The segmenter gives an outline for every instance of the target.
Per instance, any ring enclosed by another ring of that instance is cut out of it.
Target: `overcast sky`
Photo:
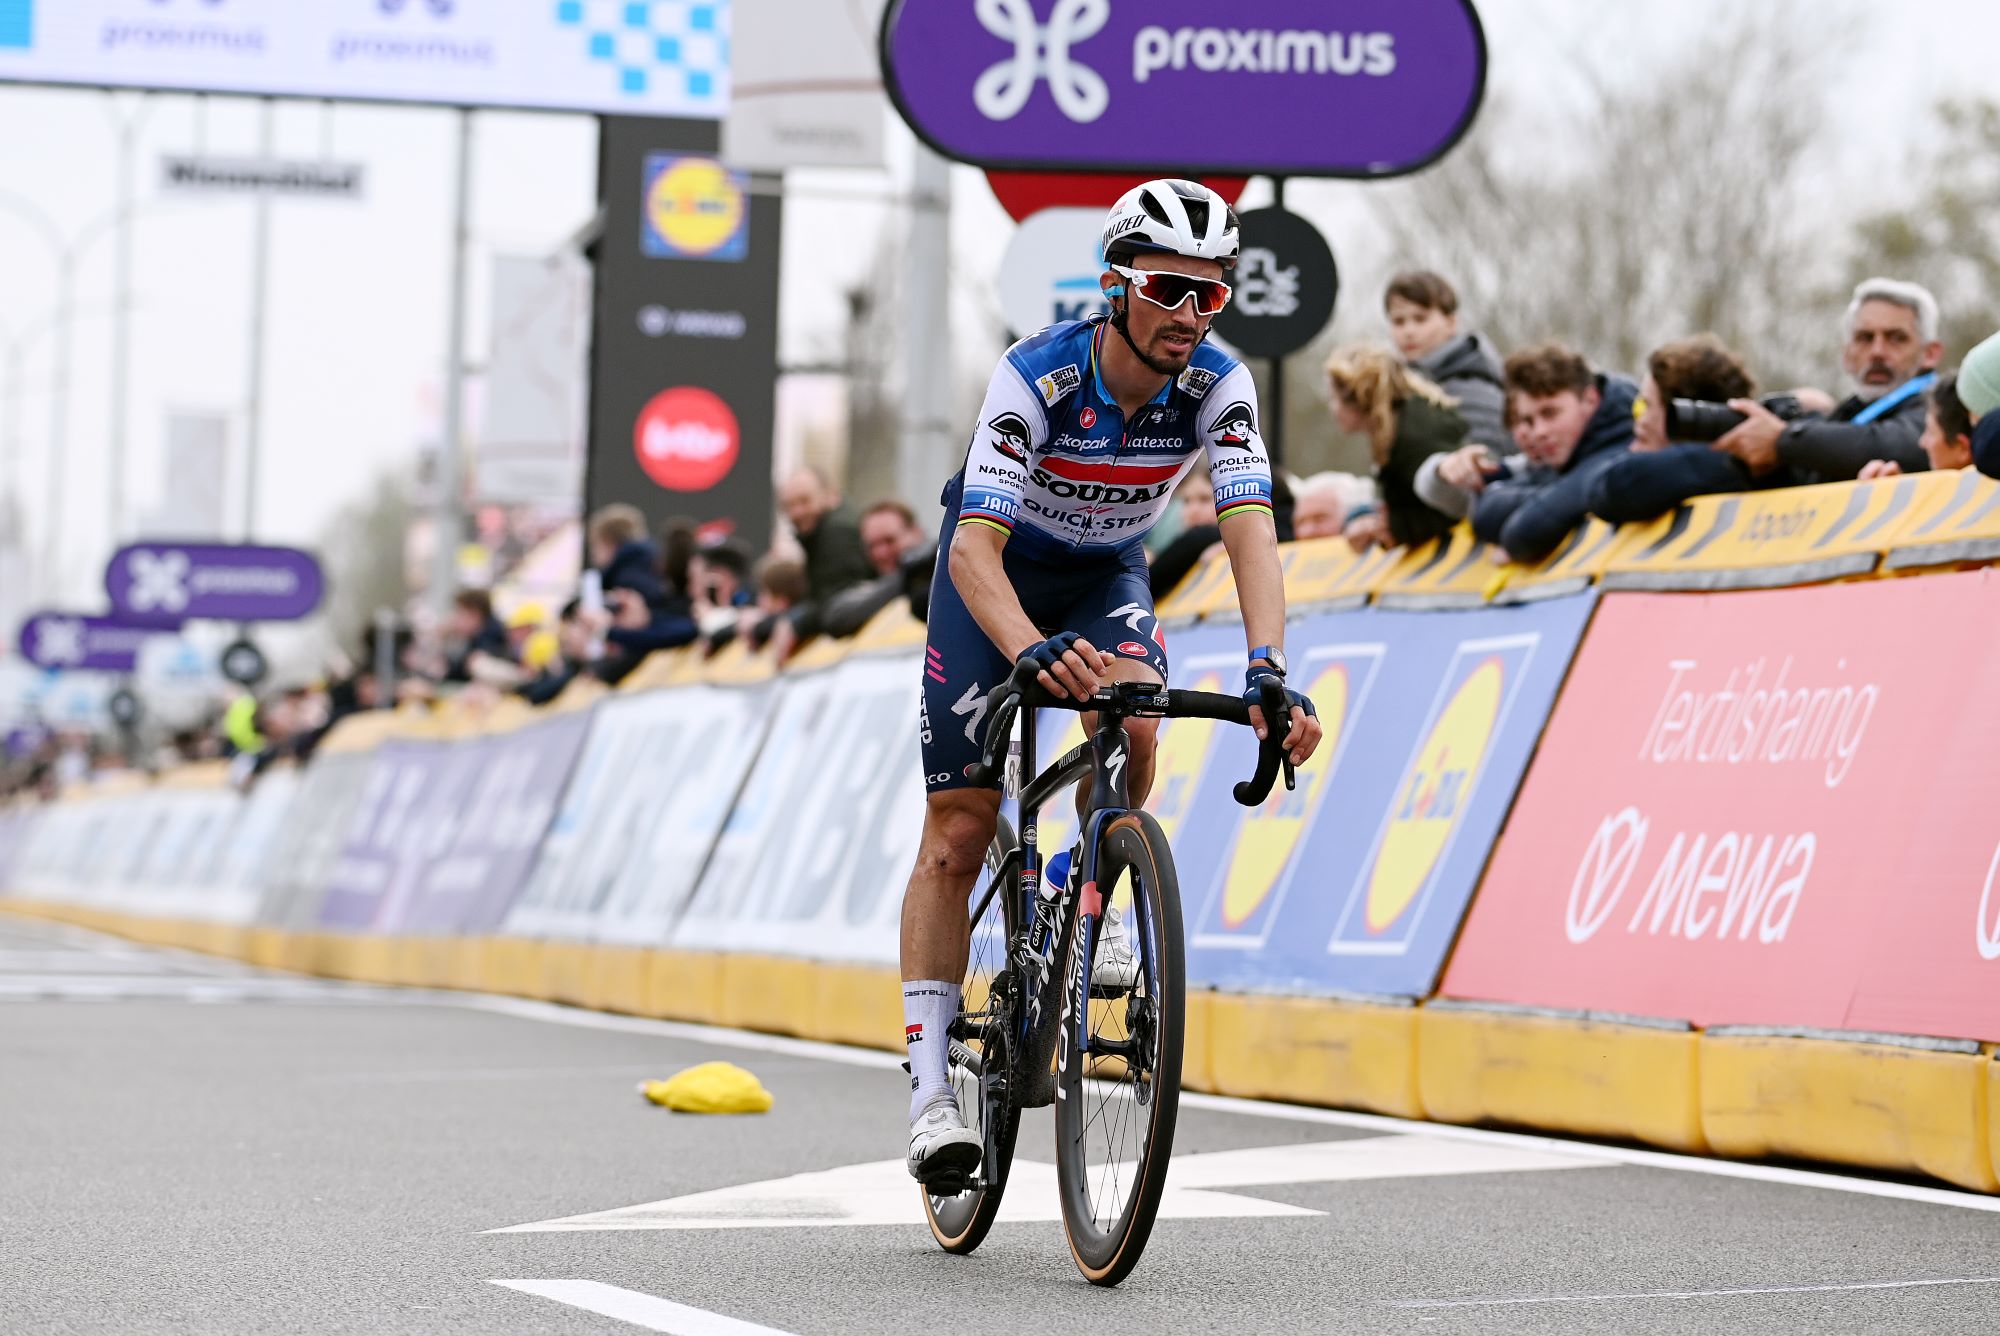
[[[276,207],[258,537],[307,544],[382,470],[405,465],[436,428],[445,338],[453,114],[423,109],[279,104],[276,147],[282,156],[362,160],[369,172],[365,203],[283,203]],[[241,201],[185,203],[154,189],[162,152],[253,153],[260,113],[250,101],[177,97],[0,88],[0,490],[20,479],[36,546],[45,528],[52,340],[32,330],[51,309],[55,284],[45,245],[8,211],[22,200],[75,236],[112,207],[117,117],[143,117],[136,158],[143,213],[137,225],[130,424],[130,513],[143,513],[157,496],[165,416],[176,407],[225,412],[240,446],[247,381],[251,205]],[[1868,32],[1830,107],[1841,163],[1827,190],[1830,209],[1894,200],[1893,177],[1929,104],[1942,94],[1991,91],[1991,52],[2000,49],[2000,5],[1990,0],[1908,0],[1856,11]],[[595,207],[595,128],[587,118],[493,113],[477,117],[471,357],[484,357],[486,268],[496,253],[547,251],[576,229]],[[1529,105],[1564,95],[1551,53],[1590,52],[1628,78],[1645,78],[1647,59],[1722,11],[1728,0],[1482,0],[1494,87]],[[795,179],[803,194],[788,205],[782,323],[784,356],[803,361],[831,351],[840,331],[843,290],[865,267],[908,152],[897,130],[890,173],[812,173]],[[90,600],[108,550],[105,496],[112,245],[104,234],[82,254],[62,538],[68,599]],[[954,266],[968,311],[990,282],[1010,226],[977,173],[959,168],[954,186]],[[1341,246],[1362,215],[1367,184],[1298,184],[1289,197]],[[6,350],[25,330],[22,386],[5,384]],[[23,447],[17,460],[6,456],[8,409],[18,409]],[[987,349],[962,356],[972,378]]]

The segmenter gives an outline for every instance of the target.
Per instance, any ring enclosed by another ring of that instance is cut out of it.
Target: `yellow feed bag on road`
[[[654,1080],[641,1083],[639,1093],[652,1102],[680,1112],[703,1113],[762,1113],[773,1107],[774,1098],[751,1072],[730,1063],[717,1061],[702,1064],[682,1071],[667,1080]]]

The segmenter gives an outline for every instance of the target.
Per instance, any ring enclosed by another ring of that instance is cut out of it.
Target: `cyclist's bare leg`
[[[929,794],[918,856],[904,898],[901,923],[901,975],[904,980],[960,980],[965,973],[969,943],[968,899],[995,831],[1001,796],[998,791],[968,788]]]
[[[1129,795],[1133,808],[1141,807],[1148,796],[1153,778],[1159,719],[1136,718],[1126,720],[1126,730],[1130,743],[1127,780]],[[1137,660],[1119,658],[1102,674],[1106,680],[1116,682],[1148,682],[1159,684],[1160,679],[1150,666]],[[1087,811],[1090,792],[1090,780],[1087,776],[1077,786],[1076,801],[1080,825]],[[1094,732],[1097,724],[1097,714],[1090,712],[1081,715],[1086,736]]]

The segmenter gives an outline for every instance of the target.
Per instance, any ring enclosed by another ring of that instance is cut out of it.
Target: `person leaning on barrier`
[[[1872,459],[1894,460],[1906,471],[1922,471],[1927,465],[1917,444],[1924,422],[1924,395],[1942,358],[1937,300],[1922,285],[1873,277],[1857,286],[1846,313],[1842,365],[1855,391],[1836,406],[1829,395],[1809,388],[1792,392],[1801,415],[1788,420],[1764,404],[1745,398],[1727,404],[1747,419],[1716,440],[1714,448],[1742,461],[1752,476],[1761,478],[1787,466],[1805,483],[1853,480]]]
[[[1438,459],[1436,471],[1418,481],[1420,494],[1447,498],[1447,488],[1464,496],[1476,536],[1500,546],[1511,560],[1530,563],[1549,555],[1588,514],[1589,492],[1599,474],[1625,455],[1632,441],[1637,387],[1629,378],[1594,372],[1581,355],[1557,342],[1518,351],[1506,363],[1509,425],[1522,452],[1517,456],[1497,457],[1486,446],[1473,444]]]
[[[1957,392],[1957,376],[1947,371],[1939,375],[1926,397],[1926,422],[1919,444],[1931,471],[1961,470],[1973,465],[1973,424],[1969,411]],[[1896,460],[1874,460],[1864,467],[1858,476],[1863,480],[1896,476],[1906,472]]]
[[[827,600],[821,612],[821,633],[842,639],[858,633],[878,612],[899,597],[907,597],[912,581],[920,577],[927,589],[936,551],[910,507],[897,499],[876,502],[861,514],[859,529],[863,547],[876,574],[873,580],[837,593]]]
[[[1330,538],[1342,535],[1349,516],[1372,510],[1378,504],[1374,484],[1360,475],[1327,470],[1304,478],[1295,487],[1294,535],[1299,540]]]
[[[1663,344],[1650,354],[1635,411],[1635,431],[1630,454],[1607,465],[1593,483],[1588,500],[1591,513],[1612,523],[1644,522],[1665,513],[1692,496],[1786,485],[1794,481],[1789,470],[1779,469],[1760,480],[1735,456],[1716,450],[1708,441],[1675,439],[1683,424],[1675,415],[1675,404],[1697,403],[1717,406],[1751,397],[1756,386],[1742,359],[1713,335],[1705,333]]]
[[[1414,484],[1424,463],[1458,448],[1467,438],[1467,425],[1451,398],[1427,377],[1407,367],[1386,349],[1364,345],[1337,349],[1326,364],[1333,416],[1344,431],[1366,435],[1383,504],[1380,508],[1347,521],[1343,531],[1357,552],[1380,546],[1416,546],[1448,533],[1456,518],[1425,504]]]
[[[1460,330],[1458,295],[1448,281],[1431,271],[1417,270],[1396,274],[1384,293],[1384,313],[1398,351],[1412,368],[1429,379],[1453,399],[1471,441],[1486,444],[1502,455],[1514,453],[1515,446],[1504,422],[1503,362],[1482,333]]]
[[[2000,333],[1996,333],[1975,346],[1966,356],[1959,370],[1956,388],[1972,426],[1971,447],[1974,462],[1980,473],[2000,479]]]
[[[817,469],[802,465],[785,478],[778,491],[779,506],[802,552],[807,591],[798,604],[787,634],[799,643],[821,632],[820,620],[826,603],[840,592],[873,579],[876,573],[864,548],[857,519],[843,504],[839,493]]]
[[[456,593],[444,627],[447,644],[447,659],[443,677],[444,682],[462,684],[471,683],[487,663],[511,665],[513,661],[505,626],[494,613],[489,592],[478,589],[463,589]]]

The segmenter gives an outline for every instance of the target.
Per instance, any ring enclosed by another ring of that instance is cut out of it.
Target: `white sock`
[[[906,1027],[906,1044],[912,1077],[911,1122],[935,1096],[951,1091],[948,1070],[949,1027],[960,1007],[961,985],[937,980],[912,980],[902,984]]]

